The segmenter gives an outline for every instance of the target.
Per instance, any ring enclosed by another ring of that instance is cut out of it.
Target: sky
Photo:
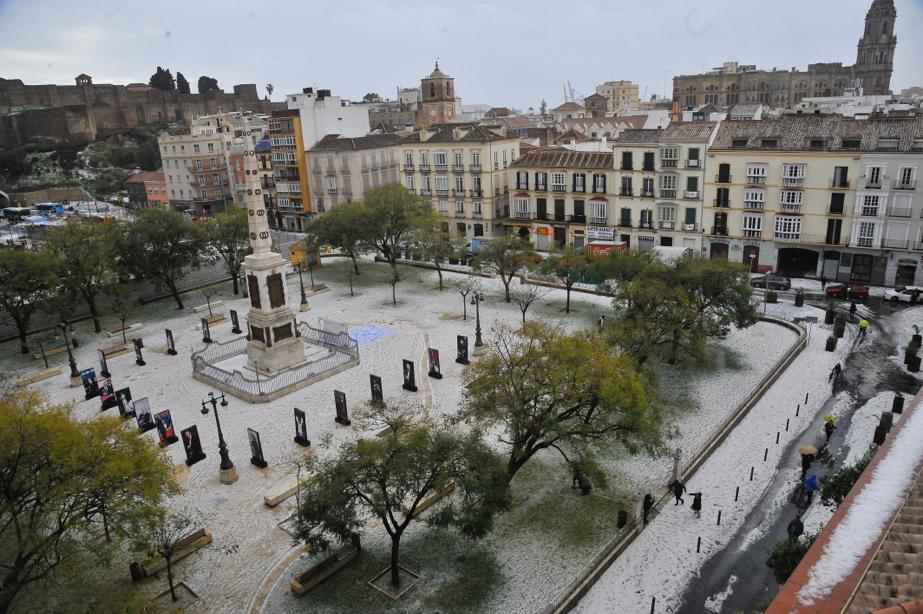
[[[268,82],[274,85],[274,101],[309,86],[331,89],[335,95],[356,100],[369,91],[394,99],[397,86],[414,86],[431,71],[437,57],[442,70],[453,77],[464,104],[478,103],[519,108],[537,107],[544,98],[552,108],[563,101],[563,84],[568,80],[577,94],[590,95],[603,80],[631,80],[639,84],[643,98],[669,93],[673,75],[698,73],[732,59],[764,69],[806,67],[808,63],[834,61],[853,64],[870,0],[679,0],[496,0],[489,2],[478,0],[340,0],[285,2],[87,0],[0,0],[0,77],[21,79],[26,83],[73,84],[76,74],[89,73],[96,83],[146,82],[159,65],[183,73],[195,89],[199,75],[213,76],[227,92],[237,83],[256,83],[262,95]],[[923,84],[923,0],[895,0],[897,45],[892,90]]]

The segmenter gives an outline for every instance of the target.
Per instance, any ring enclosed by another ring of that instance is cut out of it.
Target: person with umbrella
[[[828,415],[824,417],[824,427],[826,442],[828,442],[832,434],[836,427],[835,423],[835,419],[833,415]]]
[[[812,464],[815,459],[817,452],[817,447],[807,444],[798,449],[801,456],[801,468],[802,466],[801,480],[805,477]]]

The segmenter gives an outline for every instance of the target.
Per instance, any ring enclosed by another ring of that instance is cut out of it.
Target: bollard
[[[785,431],[787,432],[789,429],[789,420],[787,417]]]
[[[739,486],[737,486],[735,490],[735,496],[734,501],[736,502],[738,501],[739,491]]]
[[[800,409],[800,404],[798,404],[798,406],[796,408],[796,417],[800,416],[799,415]]]
[[[768,448],[766,448],[764,452],[764,462],[766,462],[768,457]]]
[[[809,403],[808,402],[809,397],[809,393],[806,393],[805,398],[805,404]]]
[[[696,552],[700,554],[701,539],[700,535],[697,540],[697,545]]]
[[[750,479],[751,482],[753,480],[754,472],[754,468],[755,467],[751,466]]]
[[[721,516],[721,510],[718,511],[717,521],[716,525],[719,526],[720,526]]]
[[[780,433],[781,432],[777,432],[776,443],[777,444],[779,443]]]
[[[654,614],[655,608],[656,598],[654,597],[652,597],[651,605],[650,614]]]

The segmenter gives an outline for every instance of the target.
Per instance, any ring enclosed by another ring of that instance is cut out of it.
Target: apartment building
[[[229,157],[234,147],[249,147],[257,142],[266,129],[266,116],[247,112],[232,112],[194,118],[190,123],[190,133],[181,135],[165,135],[158,137],[158,142],[170,205],[178,209],[199,215],[207,215],[224,210],[233,200],[234,192],[229,170]]]
[[[836,115],[789,115],[758,121],[723,121],[707,155],[709,170],[705,187],[706,248],[708,255],[750,264],[753,269],[777,271],[784,274],[877,284],[923,283],[920,261],[923,244],[921,221],[923,201],[917,190],[917,171],[923,156],[923,117],[856,120]]]
[[[169,207],[169,194],[163,169],[156,171],[137,173],[125,181],[125,187],[128,193],[129,208],[137,209],[162,206]]]
[[[702,217],[703,191],[706,169],[705,153],[716,129],[716,122],[679,122],[669,124],[665,129],[631,129],[623,131],[614,141],[613,158],[615,174],[613,187],[615,216],[613,222],[618,228],[617,240],[627,243],[631,248],[648,249],[658,246],[673,246],[689,248],[698,253],[702,246]]]
[[[507,168],[519,157],[519,139],[508,134],[505,129],[466,124],[436,126],[418,131],[401,139],[400,143],[403,183],[407,189],[431,201],[435,210],[445,217],[444,228],[459,240],[503,235],[502,221],[509,215],[509,181]]]
[[[568,244],[578,248],[593,240],[614,241],[615,233],[610,217],[610,179],[613,173],[613,154],[608,152],[593,152],[546,148],[530,150],[510,166],[509,177],[512,189],[510,218],[505,224],[511,233],[530,241],[538,251],[545,251]]]
[[[268,219],[271,228],[299,232],[303,230],[306,217],[312,212],[309,199],[309,187],[300,112],[296,109],[273,111],[269,124],[269,135],[273,181],[273,186],[268,203]]]
[[[237,206],[246,207],[249,201],[256,197],[267,211],[272,211],[276,210],[274,202],[274,185],[270,143],[268,135],[263,137],[252,146],[238,145],[232,147],[232,152],[229,157],[231,176],[234,192],[234,201]]]
[[[299,113],[302,138],[302,148],[305,152],[327,135],[332,134],[347,137],[357,137],[366,135],[370,130],[369,115],[366,108],[352,105],[346,100],[331,94],[331,90],[306,87],[300,93],[286,95],[286,107]]]
[[[362,199],[370,190],[400,181],[399,170],[400,136],[396,134],[379,134],[352,138],[329,135],[323,138],[307,152],[307,165],[311,173],[311,210],[321,213],[340,204]]]
[[[634,110],[639,110],[640,106],[639,85],[630,81],[620,80],[618,81],[608,81],[596,86],[595,93],[606,98],[608,112],[619,112],[625,109]]]

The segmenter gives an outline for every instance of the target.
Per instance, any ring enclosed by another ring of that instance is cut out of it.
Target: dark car
[[[864,300],[868,298],[869,293],[869,289],[865,286],[861,284],[838,284],[828,284],[825,289],[825,292],[828,297],[843,299],[855,299]]]
[[[755,288],[760,288],[772,290],[787,290],[791,289],[791,280],[786,277],[774,274],[753,276],[750,281],[750,285]]]

